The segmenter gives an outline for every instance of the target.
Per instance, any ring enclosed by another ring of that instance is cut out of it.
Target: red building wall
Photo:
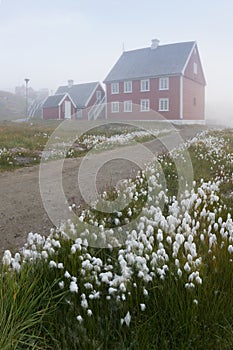
[[[59,119],[64,120],[65,118],[65,101],[70,101],[70,98],[67,96],[60,106],[43,108],[43,119],[47,120],[50,119]],[[71,113],[72,119],[74,119],[76,110],[74,106],[71,101]],[[60,119],[59,116],[59,109],[60,111]]]
[[[190,120],[204,120],[205,116],[205,86],[190,79],[185,77],[183,77],[183,119]]]
[[[49,108],[43,108],[43,118],[44,120],[53,119],[59,119],[59,107],[51,107]]]
[[[106,84],[106,88],[107,100],[108,105],[107,108],[108,118],[120,119],[133,120],[143,119],[144,120],[154,120],[161,119],[165,118],[170,120],[179,119],[180,115],[180,76],[169,76],[169,90],[159,90],[159,78],[150,78],[150,91],[142,92],[141,93],[140,88],[141,80],[132,80],[132,93],[124,93],[124,81],[119,82],[119,94],[111,94],[111,83]],[[169,111],[159,112],[159,98],[169,98]],[[140,105],[141,99],[150,99],[150,112],[140,112]],[[133,108],[132,112],[124,112],[123,102],[128,100],[132,100]],[[111,113],[111,102],[115,101],[120,102],[120,109],[119,113]]]
[[[199,54],[197,47],[196,46],[192,53],[186,68],[185,68],[183,80],[183,119],[190,120],[205,120],[205,84],[206,84],[204,75]],[[194,69],[194,61],[197,65],[197,74],[195,74]]]
[[[60,106],[60,119],[64,120],[65,118],[65,101],[70,101],[70,100],[69,96],[67,96]],[[75,114],[76,110],[71,101],[71,119],[74,119],[75,118]]]
[[[203,85],[205,85],[206,84],[204,75],[202,67],[200,58],[197,47],[193,50],[193,51],[184,72],[184,76],[197,82]],[[197,65],[197,74],[194,73],[194,61]]]

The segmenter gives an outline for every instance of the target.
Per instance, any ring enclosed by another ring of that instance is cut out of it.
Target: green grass
[[[172,231],[163,229],[163,247],[169,259],[162,261],[162,254],[156,266],[168,265],[168,270],[162,279],[156,269],[152,281],[146,282],[139,276],[140,266],[133,265],[131,278],[126,279],[126,285],[121,288],[117,287],[116,296],[110,296],[109,285],[100,281],[100,274],[109,271],[118,276],[123,276],[119,258],[133,251],[139,258],[145,257],[149,262],[153,253],[158,254],[160,242],[157,238],[159,226],[153,226],[154,243],[151,250],[140,252],[140,247],[126,244],[119,248],[108,248],[102,249],[83,246],[72,253],[73,240],[61,233],[55,234],[46,242],[48,248],[35,242],[28,243],[26,250],[32,249],[31,254],[49,251],[48,258],[44,260],[40,254],[34,262],[27,258],[19,273],[2,267],[0,283],[0,314],[3,318],[0,322],[0,349],[52,349],[56,350],[85,349],[182,350],[190,349],[207,350],[231,350],[233,346],[233,253],[229,253],[229,246],[233,244],[232,224],[230,219],[233,215],[232,202],[232,193],[233,189],[232,176],[233,134],[231,130],[208,133],[204,142],[200,139],[197,144],[189,145],[189,152],[192,162],[196,184],[193,189],[196,198],[186,210],[180,207],[177,216],[180,221]],[[192,271],[198,271],[203,283],[195,284],[195,288],[185,287],[190,275],[183,267],[188,260],[188,249],[182,243],[176,257],[182,270],[182,276],[178,277],[177,268],[172,246],[166,238],[171,238],[175,242],[175,233],[183,233],[187,244],[190,234],[197,249],[197,258],[201,258],[199,266],[192,266]],[[177,196],[177,172],[174,162],[170,156],[164,155],[160,160],[167,186],[167,204],[162,212],[168,223],[171,214],[170,204],[175,203],[173,196]],[[131,201],[134,219],[144,207],[141,231],[145,236],[153,219],[144,194],[150,180],[140,182],[140,177],[136,180],[134,192],[138,192],[138,202]],[[102,213],[92,210],[85,218],[99,222],[105,220]],[[101,260],[101,267],[86,269],[82,265],[85,260],[91,262],[92,258]],[[220,179],[220,191],[212,189],[211,185],[200,187],[203,181],[214,183]],[[81,303],[83,292],[87,296],[88,308],[93,312],[90,317]],[[92,283],[93,290],[101,292],[99,298],[90,299],[91,291],[85,284]],[[77,280],[78,294],[69,290],[72,276]],[[129,326],[120,323],[129,311],[131,318]],[[50,260],[54,260],[56,264],[63,262],[64,268],[49,267]],[[115,212],[106,223],[106,227],[114,227]],[[113,191],[108,193],[108,200],[113,200],[117,194]],[[215,242],[210,246],[210,233],[215,235]],[[128,208],[122,212],[123,219],[127,217]],[[57,284],[64,281],[64,289],[60,289]],[[142,312],[140,304],[146,304],[146,309]],[[75,319],[78,315],[82,317],[82,323]],[[66,270],[70,273],[70,277],[63,276]],[[80,224],[77,228],[80,236],[82,228]],[[223,238],[222,229],[229,234]],[[127,246],[128,250],[122,255],[122,251]],[[212,215],[203,215],[204,210]],[[221,219],[225,225],[220,225]],[[202,201],[196,206],[201,197]]]
[[[0,123],[0,150],[6,149],[0,158],[0,171],[11,170],[24,166],[32,165],[40,163],[40,152],[42,152],[47,142],[49,137],[54,130],[59,124],[58,122],[37,122],[39,121],[31,123],[20,123],[4,122]]]
[[[104,137],[109,138],[114,135],[131,133],[138,130],[135,126],[118,123],[112,124],[112,123],[96,121],[97,122],[73,121],[62,129],[57,128],[61,123],[58,121],[52,121],[34,120],[31,122],[24,122],[20,123],[8,122],[0,122],[0,171],[13,170],[20,167],[33,165],[39,163],[41,159],[41,154],[45,147],[48,141],[56,144],[56,148],[59,148],[59,144],[72,140],[75,140],[74,144],[68,152],[66,157],[79,157],[85,155],[89,148],[83,141],[87,138],[91,138],[93,141],[95,137]],[[151,135],[146,135],[142,137],[135,136],[133,142],[147,142],[155,137]],[[58,130],[56,135],[50,139],[50,137],[56,128]],[[107,144],[107,149],[116,147],[116,145]],[[76,140],[77,135],[81,135]]]
[[[58,293],[54,292],[53,288],[57,280],[50,281],[47,265],[38,264],[32,267],[26,264],[22,267],[20,274],[14,271],[10,271],[1,266],[0,287],[0,350],[39,349],[54,349],[49,344],[50,336],[46,327],[48,320],[54,312],[56,306]]]

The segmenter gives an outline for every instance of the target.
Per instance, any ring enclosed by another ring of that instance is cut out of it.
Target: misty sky
[[[233,78],[232,64],[233,60],[232,40],[233,30],[233,0],[216,1],[204,0],[168,0],[164,1],[150,0],[139,1],[133,0],[0,0],[0,89],[14,91],[14,87],[23,84],[25,76],[30,78],[30,84],[34,89],[47,88],[54,90],[61,84],[66,84],[67,79],[73,79],[77,83],[92,81],[102,81],[121,54],[123,43],[126,50],[150,46],[151,38],[159,38],[161,44],[197,40],[207,83],[206,93],[207,107],[207,116],[227,116],[233,119],[233,103],[231,82]]]

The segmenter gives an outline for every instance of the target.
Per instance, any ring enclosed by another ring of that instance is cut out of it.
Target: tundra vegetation
[[[159,156],[156,162],[150,164],[133,179],[125,181],[111,191],[103,193],[94,208],[80,211],[73,205],[70,209],[77,213],[78,221],[64,223],[59,229],[53,230],[47,238],[37,233],[30,233],[24,246],[17,252],[5,251],[2,259],[0,285],[0,349],[175,349],[179,350],[186,349],[233,349],[233,208],[233,129],[220,130],[204,131],[175,150]],[[177,162],[185,161],[184,154],[187,150],[192,160],[194,175],[193,183],[181,192],[176,191],[179,181]],[[105,214],[100,211],[104,199],[112,200],[118,197],[123,198],[128,204],[124,210]],[[124,237],[123,245],[117,237]]]

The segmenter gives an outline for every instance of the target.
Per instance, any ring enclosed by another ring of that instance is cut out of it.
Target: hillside
[[[25,115],[25,99],[22,97],[9,92],[4,91],[0,91],[0,121],[5,120],[11,120],[21,118]]]

